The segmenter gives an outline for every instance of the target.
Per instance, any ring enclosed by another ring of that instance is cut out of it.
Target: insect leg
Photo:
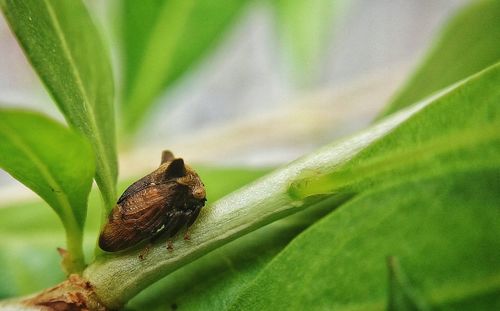
[[[141,261],[145,259],[145,256],[149,253],[150,249],[150,247],[153,245],[151,244],[153,243],[149,242],[140,253],[139,256],[139,258]]]

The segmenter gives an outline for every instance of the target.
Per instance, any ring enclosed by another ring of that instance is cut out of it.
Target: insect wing
[[[116,206],[113,212],[111,219],[105,227],[100,237],[99,244],[102,249],[108,251],[119,251],[130,247],[154,235],[164,224],[168,216],[169,208],[171,205],[171,185],[158,185],[154,187],[148,187],[133,195]]]
[[[145,189],[146,188],[150,187],[153,182],[153,179],[152,174],[149,174],[135,182],[127,188],[124,192],[120,197],[117,202],[119,204],[131,196]]]

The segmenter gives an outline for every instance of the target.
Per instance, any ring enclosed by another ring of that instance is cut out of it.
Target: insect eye
[[[193,190],[193,195],[196,199],[200,199],[200,200],[205,198],[206,194],[205,189],[201,187],[198,187]]]

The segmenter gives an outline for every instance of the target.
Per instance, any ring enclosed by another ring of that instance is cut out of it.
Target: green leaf
[[[422,311],[429,310],[428,305],[420,296],[418,292],[409,281],[397,258],[390,256],[387,261],[387,264],[389,272],[389,286],[388,290],[389,294],[388,307],[387,309],[391,311],[396,311],[400,310],[405,311]]]
[[[38,74],[70,125],[88,137],[94,150],[96,166],[95,178],[101,190],[107,209],[112,208],[116,198],[117,160],[115,138],[113,79],[109,59],[102,41],[86,9],[81,1],[29,0],[24,1],[8,0],[0,0],[0,5],[10,26],[20,43],[33,67]]]
[[[425,98],[435,92],[486,68],[500,60],[500,2],[495,0],[474,1],[463,9],[453,18],[449,21],[440,34],[438,38],[418,69],[385,109],[380,116],[385,116]]]
[[[342,0],[311,0],[307,1],[293,0],[271,0],[274,6],[276,13],[276,22],[282,47],[287,60],[292,66],[292,73],[299,83],[308,83],[316,77],[318,73],[320,62],[325,54],[331,37],[335,19],[337,14],[341,11],[345,2]]]
[[[15,110],[0,109],[0,167],[38,194],[51,206],[60,218],[66,230],[68,250],[72,254],[68,257],[67,268],[70,272],[81,271],[84,265],[84,260],[82,250],[82,234],[86,216],[87,206],[87,198],[90,190],[95,169],[92,148],[84,138],[61,125],[39,114]],[[23,222],[14,222],[21,227]]]
[[[464,309],[476,310],[479,304],[489,309],[499,308],[500,302],[495,297],[500,291],[500,245],[497,237],[500,232],[500,107],[498,103],[500,99],[500,64],[497,64],[435,97],[399,113],[400,116],[413,109],[411,116],[342,165],[335,167],[331,173],[311,172],[308,177],[291,186],[294,196],[304,199],[310,196],[345,193],[353,193],[353,199],[300,235],[267,266],[258,273],[252,283],[241,294],[232,309],[263,309],[272,304],[292,309],[302,306],[314,306],[319,309],[332,308],[343,310],[360,309],[364,310],[381,309],[388,303],[385,257],[397,255],[413,283],[432,306],[450,310],[459,305]]]
[[[151,0],[146,3],[132,0],[125,0],[123,4],[122,18],[123,22],[124,60],[124,69],[125,81],[123,90],[124,94],[123,110],[124,116],[124,131],[130,134],[135,131],[150,110],[158,96],[184,73],[215,47],[228,27],[234,22],[248,0],[231,0],[222,2],[207,0],[187,0],[183,1],[167,0]]]
[[[242,188],[207,206],[191,229],[191,239],[188,244],[178,239],[172,240],[175,252],[165,253],[164,243],[155,243],[144,260],[138,259],[140,248],[121,254],[109,254],[98,259],[86,269],[84,275],[94,285],[94,289],[101,301],[109,307],[118,308],[147,286],[203,255],[251,231],[291,214],[312,206],[322,200],[358,196],[381,187],[442,175],[453,174],[462,171],[478,171],[498,168],[500,164],[500,108],[497,104],[500,99],[500,63],[463,81],[416,105],[395,114],[369,129],[341,142],[325,147]],[[396,155],[391,161],[383,161],[389,156]],[[334,176],[337,171],[342,172],[340,176]],[[400,199],[411,195],[404,193]],[[340,199],[333,207],[341,205]]]
[[[363,193],[301,234],[263,270],[239,297],[231,310],[265,310],[276,309],[289,310],[305,308],[323,310],[327,309],[344,310],[382,310],[386,306],[387,294],[387,269],[385,261],[387,256],[397,256],[415,285],[435,308],[442,310],[453,310],[460,304],[460,310],[477,310],[482,304],[485,310],[497,310],[500,304],[497,297],[500,293],[500,192],[500,165],[494,168],[453,173],[396,184]]]
[[[0,202],[0,263],[0,299],[30,294],[53,285],[64,279],[64,275],[60,271],[58,263],[60,259],[56,251],[56,247],[60,246],[63,241],[64,232],[62,227],[57,225],[57,217],[44,207],[44,202],[23,202],[5,206],[5,202]],[[269,170],[267,169],[196,167],[208,190],[208,199],[212,201],[257,178]],[[86,254],[92,255],[99,228],[100,213],[97,207],[100,199],[96,192],[92,190],[89,200],[89,211],[85,229],[84,249]],[[124,190],[136,179],[119,182],[119,188]],[[22,221],[12,221],[17,219]]]
[[[317,196],[330,193],[332,199],[342,195],[360,196],[384,186],[396,184],[417,179],[425,186],[428,177],[439,174],[453,181],[456,171],[467,170],[482,171],[486,168],[500,168],[500,112],[497,104],[500,97],[497,86],[500,81],[500,64],[410,109],[399,114],[352,139],[327,148],[337,147],[338,156],[345,153],[349,154],[345,163],[327,165],[326,170],[333,170],[336,174],[321,175],[325,168],[306,169],[308,178],[295,184],[294,195],[300,199],[309,200],[308,196]],[[322,213],[308,216],[305,211],[262,228],[222,247],[173,273],[132,299],[130,306],[137,309],[163,310],[174,305],[184,310],[222,310],[231,305],[239,294],[248,295],[245,289],[255,279],[255,285],[251,285],[251,299],[267,301],[262,305],[252,300],[251,304],[266,310],[281,304],[280,297],[283,287],[295,286],[284,299],[283,309],[299,309],[305,306],[316,306],[316,302],[299,300],[302,294],[313,300],[322,299],[326,305],[317,308],[331,309],[330,292],[319,298],[316,294],[332,284],[349,282],[349,275],[371,258],[369,252],[377,248],[383,239],[370,242],[371,230],[363,236],[369,246],[357,267],[350,267],[348,259],[343,266],[336,267],[341,275],[335,276],[325,274],[320,278],[296,276],[299,270],[307,271],[322,261],[330,265],[319,272],[331,270],[333,256],[324,255],[321,250],[327,246],[334,236],[347,239],[353,231],[348,228],[357,223],[358,219],[345,219],[342,227],[330,225],[322,227],[335,232],[330,235],[309,234],[306,241],[299,234],[300,246],[294,247],[296,258],[284,259],[286,267],[266,278],[266,287],[275,280],[281,280],[274,292],[253,291],[261,287],[268,272],[282,256],[275,257],[290,240],[322,215],[326,209],[313,208]],[[395,204],[422,197],[420,191],[414,194],[411,190],[415,187],[406,185],[404,189],[391,191]],[[381,290],[387,288],[385,257],[399,253],[387,253],[379,256],[382,270],[379,281]],[[346,200],[336,200],[322,203],[328,211],[340,205],[342,210],[350,208],[341,204]],[[382,310],[389,294],[385,291],[380,294],[381,302],[375,306]],[[377,204],[372,208],[383,213],[386,202],[374,200]],[[406,222],[414,222],[416,227],[429,220],[409,217]],[[378,226],[377,220],[367,215],[364,224]],[[404,248],[412,243],[390,241],[387,245],[397,245]],[[345,150],[357,144],[362,150],[354,153]],[[450,300],[450,306],[465,303],[463,296],[453,304]],[[249,304],[237,305],[235,309],[253,308]],[[323,161],[325,155],[323,150],[318,153],[318,161]],[[455,201],[453,192],[441,195]],[[380,137],[363,146],[370,136]],[[350,286],[341,287],[347,298]],[[478,306],[478,298],[468,301],[473,306]],[[400,231],[394,231],[394,240],[398,240]],[[433,200],[436,192],[431,192],[428,199]],[[362,301],[357,309],[363,309],[366,305]],[[499,175],[488,170],[484,175]],[[415,238],[429,239],[431,234]],[[495,196],[488,204],[498,202]],[[467,229],[456,233],[467,235]],[[305,251],[303,246],[309,243],[310,247]],[[302,280],[311,282],[303,285]],[[306,193],[304,189],[315,190]],[[269,302],[278,299],[279,303]],[[492,237],[484,232],[485,237]]]
[[[479,168],[498,164],[500,160],[500,107],[497,103],[500,99],[500,62],[445,91],[405,110],[401,111],[401,115],[413,111],[412,116],[389,133],[365,149],[346,163],[328,172],[312,172],[291,186],[290,191],[293,196],[301,198],[320,194],[346,192],[358,193],[385,183],[391,183],[420,176],[463,169]]]

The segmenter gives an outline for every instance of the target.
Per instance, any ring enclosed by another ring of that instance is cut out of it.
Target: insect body
[[[193,224],[206,200],[206,195],[204,186],[196,172],[186,165],[182,159],[174,157],[170,151],[164,151],[162,155],[162,163],[158,169],[129,186],[118,200],[99,238],[99,245],[104,251],[113,252],[123,250],[133,246],[147,239],[153,240],[164,235],[171,237],[177,233],[183,226],[189,227]]]

